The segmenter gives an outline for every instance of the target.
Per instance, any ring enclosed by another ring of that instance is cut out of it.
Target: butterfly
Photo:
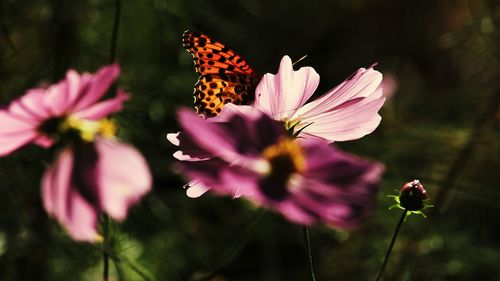
[[[261,77],[244,59],[231,49],[222,43],[215,40],[200,32],[187,30],[184,33],[182,38],[183,46],[188,52],[192,54],[196,72],[200,75],[197,82],[194,86],[194,106],[198,114],[208,117],[213,117],[219,114],[226,103],[241,104],[249,104],[253,101],[255,88],[259,82]]]

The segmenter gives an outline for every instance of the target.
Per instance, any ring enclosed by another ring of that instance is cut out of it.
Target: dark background
[[[149,161],[155,180],[153,191],[132,211],[126,223],[113,226],[113,255],[112,280],[181,280],[244,281],[250,280],[279,281],[310,280],[300,226],[288,224],[277,214],[257,210],[244,201],[210,196],[189,200],[181,188],[185,180],[173,172],[173,146],[166,141],[165,134],[179,129],[174,116],[177,107],[192,105],[192,87],[197,79],[190,56],[181,46],[181,34],[187,29],[202,31],[232,47],[261,73],[275,73],[282,55],[289,54],[294,61],[307,54],[301,65],[313,66],[322,78],[317,93],[322,93],[338,84],[358,68],[377,63],[386,80],[385,89],[397,86],[382,109],[383,122],[376,132],[357,141],[338,144],[344,149],[385,163],[387,170],[380,190],[377,210],[371,220],[357,231],[345,232],[319,227],[311,228],[312,247],[318,280],[374,280],[401,212],[387,209],[393,203],[386,195],[395,193],[404,182],[417,178],[424,182],[435,208],[427,210],[428,218],[410,217],[403,226],[386,271],[385,280],[500,280],[499,166],[500,24],[500,4],[493,0],[438,0],[248,1],[123,0],[116,56],[123,69],[118,85],[133,94],[124,111],[115,115],[121,126],[120,136],[138,147]],[[111,36],[115,14],[115,1],[95,0],[80,1],[46,0],[34,1],[0,0],[0,104],[4,106],[30,88],[49,84],[61,79],[68,68],[93,72],[109,61]],[[39,188],[47,153],[38,147],[31,146],[0,160],[0,280],[100,280],[102,272],[101,246],[75,242],[42,210]]]

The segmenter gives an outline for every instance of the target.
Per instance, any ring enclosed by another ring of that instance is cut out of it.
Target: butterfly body
[[[225,103],[244,104],[248,104],[252,102],[254,98],[256,85],[259,83],[261,76],[255,72],[253,68],[240,56],[223,44],[213,39],[202,33],[194,31],[186,31],[183,35],[183,46],[188,52],[192,54],[196,72],[200,74],[197,82],[194,87],[194,106],[198,113],[206,117],[213,117],[220,113]]]

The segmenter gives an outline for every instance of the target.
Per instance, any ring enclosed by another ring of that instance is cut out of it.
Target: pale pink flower
[[[99,213],[104,213],[117,220],[121,221],[125,219],[129,207],[136,202],[151,189],[151,176],[146,161],[138,151],[131,146],[114,140],[114,123],[102,119],[112,113],[121,110],[124,102],[128,97],[121,89],[114,98],[100,101],[120,73],[119,66],[115,64],[103,68],[95,74],[80,74],[72,70],[68,71],[65,79],[45,89],[30,89],[25,95],[14,101],[5,109],[0,110],[0,156],[4,156],[29,143],[34,143],[43,147],[49,147],[56,143],[63,148],[58,152],[56,162],[46,170],[42,182],[42,198],[46,211],[57,219],[68,231],[73,238],[77,240],[94,242],[100,240],[97,233]]]
[[[361,68],[349,78],[328,92],[316,99],[309,101],[319,83],[319,76],[312,67],[303,67],[296,71],[293,68],[292,61],[288,56],[283,56],[277,75],[266,73],[256,88],[254,107],[266,113],[274,119],[285,122],[285,126],[300,138],[320,138],[330,142],[354,140],[362,137],[374,131],[381,121],[381,116],[377,113],[384,103],[385,99],[382,95],[382,90],[379,86],[382,80],[382,74],[372,68]],[[230,110],[245,111],[246,106],[228,105],[216,119],[223,120]]]

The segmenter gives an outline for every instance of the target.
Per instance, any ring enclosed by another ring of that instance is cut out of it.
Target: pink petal
[[[44,207],[49,214],[53,216],[66,228],[74,240],[94,242],[98,239],[97,229],[97,221],[98,211],[79,194],[74,186],[72,186],[71,177],[73,166],[73,155],[71,150],[68,149],[61,152],[53,167],[48,167],[42,179],[42,196]]]
[[[178,133],[168,133],[167,136],[167,140],[173,144],[173,145],[178,146],[180,145],[180,141],[178,137],[179,137],[180,132],[176,132]]]
[[[186,190],[186,195],[191,198],[195,198],[199,197],[205,193],[210,190],[210,187],[206,186],[202,183],[200,181],[194,180],[186,184],[184,187]]]
[[[287,200],[277,204],[273,206],[268,207],[274,208],[278,211],[291,222],[303,225],[311,225],[316,222],[315,218],[309,214],[301,207],[291,200]]]
[[[26,94],[11,103],[8,110],[11,114],[29,123],[36,124],[40,123],[43,120],[48,118],[50,113],[46,107],[44,101],[45,89],[31,89],[26,92]]]
[[[45,135],[39,135],[33,140],[33,144],[34,143],[44,148],[48,148],[52,146],[54,144],[54,140],[50,138]]]
[[[85,89],[80,89],[77,99],[76,103],[71,111],[76,112],[83,110],[96,103],[100,99],[101,99],[114,81],[116,80],[120,73],[120,68],[117,63],[112,65],[106,66],[100,69],[95,75],[91,76],[92,77]]]
[[[178,112],[178,119],[186,134],[188,134],[190,139],[209,153],[213,155],[222,157],[229,162],[233,161],[235,157],[238,158],[238,154],[236,151],[237,143],[235,143],[235,139],[229,135],[223,128],[217,125],[217,123],[211,123],[204,120],[199,117],[190,110],[186,109],[180,109]]]
[[[173,153],[173,157],[180,161],[203,161],[211,159],[211,157],[205,157],[201,158],[187,154],[183,151],[181,150],[179,150]]]
[[[297,111],[292,117],[291,119],[307,119],[311,120],[315,116],[325,112],[330,111],[348,101],[362,97],[367,97],[373,94],[382,80],[382,74],[379,72],[371,68],[367,69],[361,68],[357,72],[353,77],[345,81],[319,98],[308,103]]]
[[[313,211],[326,223],[335,227],[346,228],[352,228],[358,226],[373,209],[380,179],[384,169],[382,164],[363,159],[330,146],[325,146],[324,143],[311,140],[300,141],[307,156],[307,170],[303,175],[305,180],[302,184],[302,188],[294,196],[303,207]]]
[[[309,99],[316,89],[319,83],[319,76],[312,67],[303,67],[294,72],[291,60],[288,56],[284,56],[281,61],[277,75],[269,74],[265,74],[261,81],[256,88],[256,97],[254,106],[266,113],[276,120],[288,119]]]
[[[42,180],[42,194],[44,202],[44,206],[47,212],[55,216],[63,222],[67,220],[67,207],[66,200],[68,197],[68,191],[70,187],[70,181],[73,164],[73,153],[69,150],[64,150],[59,154],[54,166],[47,168]]]
[[[104,211],[117,220],[124,220],[126,216],[128,208],[132,205],[138,202],[141,197],[150,191],[152,183],[151,175],[146,161],[140,153],[133,147],[127,144],[101,139],[96,139],[95,146],[98,155],[97,172],[97,177],[98,191],[100,195],[100,203]]]
[[[180,147],[181,150],[176,151],[173,155],[175,158],[181,161],[204,161],[209,159],[213,157],[213,155],[210,155],[205,152],[200,150],[196,145],[194,145],[190,139],[186,137],[186,134],[178,132],[174,133],[167,134],[167,139],[174,145]]]
[[[228,164],[222,161],[215,159],[211,159],[206,161],[187,162],[183,162],[178,166],[186,177],[191,180],[185,187],[191,188],[189,186],[194,185],[195,189],[192,193],[188,191],[188,197],[199,195],[207,189],[221,195],[230,195],[235,197],[240,195],[239,190],[251,190],[251,181],[255,182],[257,179],[255,176],[249,180],[246,176],[244,181],[241,176],[235,174],[241,174],[242,169],[228,169]],[[237,181],[237,184],[233,184],[233,180]],[[253,184],[254,188],[257,185]],[[236,175],[229,175],[233,173]]]
[[[254,120],[258,118],[262,115],[262,112],[258,109],[252,106],[244,105],[236,105],[231,103],[227,103],[223,108],[221,112],[216,116],[207,120],[211,122],[228,122],[230,118],[236,115],[243,115],[247,118]]]
[[[251,197],[255,194],[258,187],[258,176],[254,173],[250,171],[246,171],[242,169],[223,169],[220,175],[221,182],[223,182],[228,193],[232,194],[233,199],[241,197]]]
[[[283,126],[259,111],[255,111],[256,116],[249,118],[244,115],[236,114],[227,122],[210,122],[202,119],[197,116],[190,110],[182,109],[178,111],[178,119],[184,131],[181,133],[186,134],[186,138],[194,149],[203,153],[203,156],[212,158],[216,157],[228,163],[251,169],[258,168],[262,164],[259,158],[260,152],[270,144],[274,143],[281,137],[284,132]],[[181,141],[181,149],[184,154],[187,154],[183,146]]]
[[[72,113],[72,115],[78,118],[92,120],[98,120],[105,117],[110,114],[118,111],[122,110],[123,106],[123,102],[127,100],[130,97],[123,91],[119,89],[117,95],[115,98],[104,100],[106,101],[99,102],[84,109],[80,111]]]
[[[69,70],[66,75],[66,79],[62,80],[56,84],[50,86],[46,91],[45,98],[44,102],[48,108],[51,116],[61,116],[68,112],[78,97],[78,95],[86,90],[86,85],[81,82],[81,77],[77,72],[73,70]]]
[[[83,198],[81,194],[74,190],[71,190],[68,200],[71,207],[71,215],[70,220],[65,223],[65,225],[73,239],[80,241],[95,242],[99,241],[99,235],[97,231],[98,217],[99,213],[90,203]]]
[[[378,112],[385,102],[385,98],[380,96],[376,99],[366,98],[355,104],[329,112],[322,113],[312,117],[301,119],[302,126],[305,126],[300,135],[302,138],[307,138],[312,135],[323,138],[331,142],[336,141],[346,141],[360,138],[374,131],[380,123],[381,118]],[[301,126],[296,127],[299,131]]]
[[[11,114],[3,110],[0,113],[0,156],[4,156],[10,153],[32,141],[37,135],[34,125],[26,122],[22,119],[15,117]]]
[[[33,140],[35,136],[35,134],[31,132],[27,132],[26,134],[19,135],[10,137],[0,136],[0,156],[4,156],[9,154],[13,152],[23,146],[27,144]]]

